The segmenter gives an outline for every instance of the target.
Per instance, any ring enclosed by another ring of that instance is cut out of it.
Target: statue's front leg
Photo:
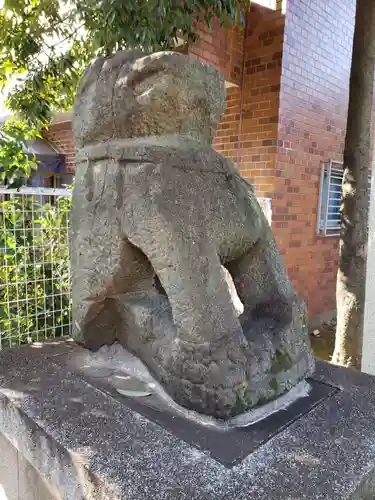
[[[247,369],[251,356],[232,302],[220,261],[213,245],[201,239],[189,236],[195,233],[186,228],[186,231],[162,227],[166,220],[150,217],[150,224],[143,216],[143,221],[136,224],[127,224],[127,236],[134,245],[140,248],[150,261],[168,298],[172,313],[172,319],[176,329],[176,336],[160,359],[159,373],[154,373],[172,397],[181,404],[201,412],[223,417],[227,417],[245,410],[249,405],[247,387],[249,374]],[[131,227],[138,228],[133,232]]]

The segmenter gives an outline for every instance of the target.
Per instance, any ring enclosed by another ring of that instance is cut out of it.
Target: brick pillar
[[[335,307],[335,292],[338,252],[338,238],[319,236],[317,232],[317,217],[322,163],[331,160],[342,161],[346,125],[355,10],[355,0],[333,0],[329,2],[288,0],[287,4],[281,82],[279,117],[278,146],[276,170],[279,174],[273,201],[273,229],[278,243],[284,256],[291,280],[307,303],[310,317],[315,317]]]

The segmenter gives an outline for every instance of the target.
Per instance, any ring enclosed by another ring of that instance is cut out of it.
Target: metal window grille
[[[0,349],[2,348],[69,334],[71,321],[71,306],[68,240],[68,227],[71,198],[71,191],[64,189],[34,188],[23,188],[16,190],[0,187]]]
[[[339,162],[329,161],[328,163],[323,165],[321,172],[318,217],[318,234],[326,236],[336,236],[340,234],[341,220],[340,213],[342,189],[343,177],[343,163]],[[370,200],[371,184],[371,176],[369,179],[369,198]]]
[[[342,163],[331,161],[324,165],[321,171],[319,205],[318,218],[318,233],[327,236],[334,236],[339,234],[340,228],[340,210],[343,175],[343,167]]]

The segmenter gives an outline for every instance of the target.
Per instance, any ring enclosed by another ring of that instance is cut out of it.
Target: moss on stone
[[[277,378],[272,378],[269,385],[271,390],[274,392],[276,392],[278,388],[278,383]]]
[[[247,382],[243,382],[240,386],[237,387],[235,391],[236,401],[232,408],[231,409],[231,413],[230,411],[232,417],[236,416],[248,410],[250,405],[247,396],[248,387],[248,383]]]
[[[274,354],[271,361],[271,373],[276,374],[274,373],[279,373],[280,371],[284,371],[292,367],[292,361],[290,356],[289,353],[281,349],[277,349]]]

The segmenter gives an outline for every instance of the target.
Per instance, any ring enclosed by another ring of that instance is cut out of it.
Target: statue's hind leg
[[[228,270],[232,277],[239,297],[244,307],[244,316],[250,316],[254,321],[261,318],[273,320],[280,325],[290,323],[292,316],[292,303],[295,298],[295,293],[285,273],[279,252],[271,234],[269,238],[261,238],[244,254],[239,258],[226,264]]]
[[[257,358],[260,371],[269,374],[270,384],[265,390],[274,390],[275,395],[282,392],[306,376],[313,366],[306,329],[307,320],[305,306],[297,297],[286,275],[280,255],[270,231],[267,236],[261,239],[241,257],[226,264],[227,268],[231,275],[239,297],[244,307],[244,311],[240,318],[242,327],[251,349]]]

